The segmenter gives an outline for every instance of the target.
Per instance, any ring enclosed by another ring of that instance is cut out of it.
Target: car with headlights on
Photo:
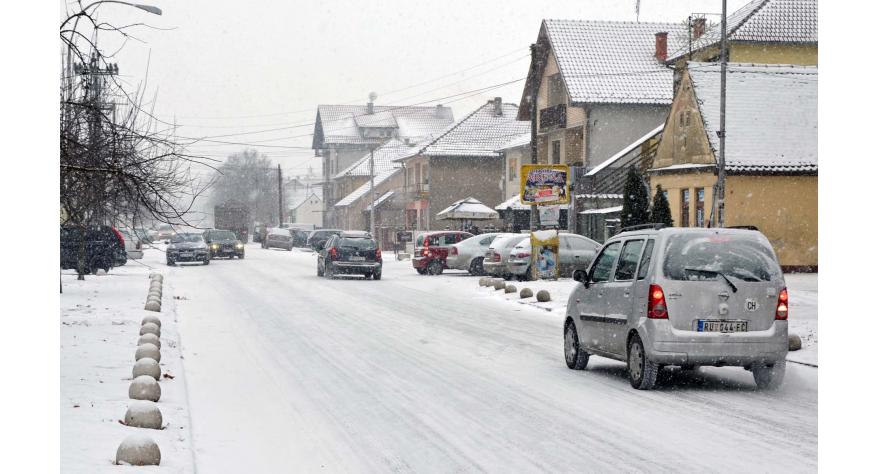
[[[572,277],[579,281],[583,281],[581,275],[590,264],[601,247],[599,243],[578,234],[559,234],[558,273],[560,277]],[[510,252],[506,264],[508,272],[521,281],[528,281],[532,279],[531,263],[531,239],[525,239],[514,247]]]
[[[244,244],[235,235],[232,231],[224,230],[211,229],[204,232],[205,241],[209,250],[211,258],[230,258],[237,257],[244,260],[245,254]]]
[[[153,240],[166,241],[166,243],[170,240],[173,235],[176,235],[176,231],[172,225],[168,224],[162,224],[156,229],[156,233]]]
[[[173,266],[179,263],[189,262],[196,263],[209,264],[211,259],[211,255],[203,233],[176,233],[171,239],[169,245],[166,250],[166,262],[168,266]]]
[[[317,276],[325,276],[332,279],[336,274],[349,274],[362,275],[367,279],[381,280],[382,271],[382,256],[378,244],[369,232],[357,231],[344,231],[336,235],[332,235],[318,254],[317,271]]]
[[[735,228],[669,228],[656,224],[627,228],[607,241],[589,269],[584,283],[576,285],[569,298],[564,326],[564,356],[569,369],[584,370],[591,356],[596,355],[626,362],[631,385],[637,389],[652,389],[659,373],[667,365],[691,369],[701,366],[739,366],[751,371],[758,388],[778,388],[784,378],[788,348],[788,295],[783,274],[771,244],[760,231]]]
[[[452,245],[446,260],[446,268],[458,270],[466,270],[472,275],[484,275],[483,261],[488,248],[495,239],[502,236],[514,235],[515,234],[495,233],[484,233],[463,240],[456,244]]]

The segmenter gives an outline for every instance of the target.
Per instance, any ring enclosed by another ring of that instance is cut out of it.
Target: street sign
[[[568,187],[568,165],[532,165],[521,165],[521,191],[520,195],[521,203],[525,205],[548,204],[568,204],[569,200]]]

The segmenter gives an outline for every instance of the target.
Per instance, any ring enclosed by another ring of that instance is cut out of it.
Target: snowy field
[[[816,472],[818,458],[818,368],[790,363],[785,383],[778,392],[757,391],[750,373],[735,367],[663,372],[655,391],[642,392],[631,389],[622,363],[594,356],[583,373],[566,369],[562,353],[562,326],[565,301],[575,281],[513,283],[518,288],[549,289],[553,300],[542,304],[479,286],[475,277],[449,272],[437,277],[418,276],[408,261],[397,262],[387,253],[381,282],[346,277],[331,281],[315,276],[315,253],[263,249],[248,243],[245,260],[215,260],[208,266],[166,267],[160,250],[148,250],[143,261],[166,274],[163,313],[163,370],[179,377],[163,381],[161,406],[168,427],[152,435],[163,450],[162,471],[216,473],[277,472]],[[137,331],[148,286],[147,268],[132,263],[101,278],[92,277],[82,286],[66,275],[62,304],[62,456],[84,473],[110,469],[117,444],[132,430],[116,422],[124,416]],[[815,276],[786,276],[792,300],[792,331],[811,331],[805,361],[818,361],[818,283]],[[71,323],[88,319],[89,326]]]

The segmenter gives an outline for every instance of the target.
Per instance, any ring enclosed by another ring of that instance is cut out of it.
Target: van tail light
[[[778,299],[775,320],[787,320],[788,316],[788,306],[789,304],[788,299],[787,288],[783,288],[780,293]]]
[[[377,249],[376,252],[376,260],[381,261],[382,258],[381,249]]]
[[[336,248],[332,248],[330,254],[331,259],[337,259],[338,257],[338,253]]]
[[[452,248],[451,255],[458,255],[458,251],[457,247],[453,246]]]
[[[652,284],[649,288],[649,303],[647,311],[647,317],[654,319],[668,319],[668,312],[664,293],[660,286]]]
[[[125,243],[124,239],[121,233],[114,227],[112,227],[112,228],[117,235],[121,243],[124,245]]]
[[[528,253],[519,253],[518,255],[517,253],[517,258],[521,258],[519,259],[525,258],[529,258],[530,256],[530,254]]]

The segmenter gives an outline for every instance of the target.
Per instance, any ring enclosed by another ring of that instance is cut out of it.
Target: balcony
[[[565,128],[567,119],[566,114],[567,109],[565,104],[559,104],[554,106],[548,107],[540,110],[539,117],[539,132],[546,132],[552,130]]]
[[[408,200],[415,200],[428,199],[430,186],[429,187],[429,183],[417,183],[409,186],[408,193]]]

